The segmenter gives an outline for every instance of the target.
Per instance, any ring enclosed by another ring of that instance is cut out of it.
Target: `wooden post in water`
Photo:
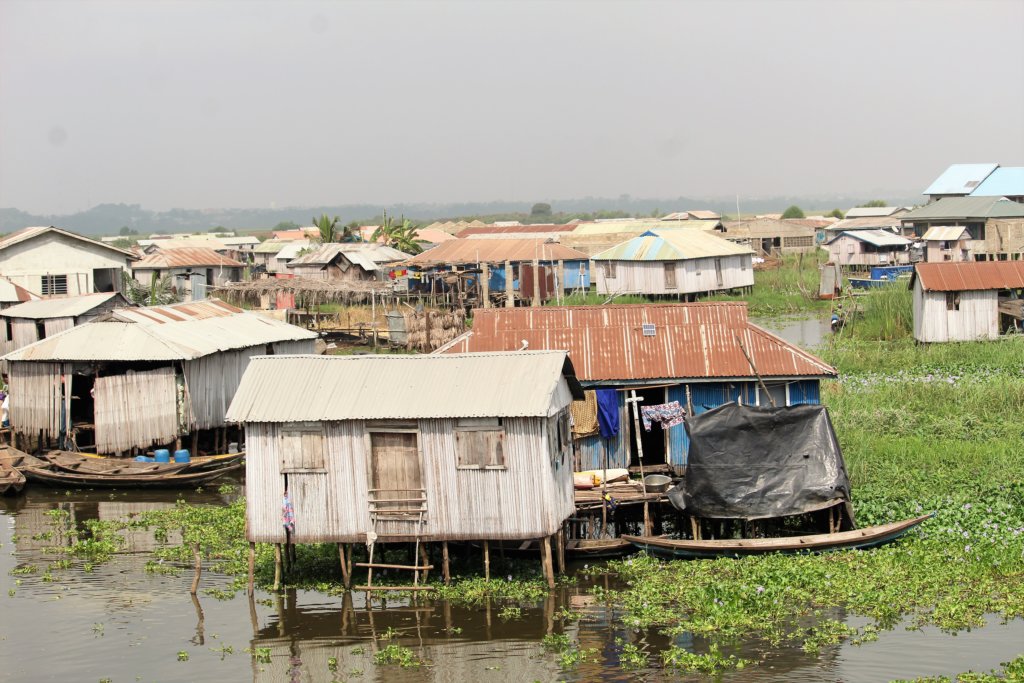
[[[194,575],[190,591],[191,595],[196,596],[200,580],[202,567],[200,548],[199,543],[192,543],[194,556]]]
[[[254,583],[255,561],[255,542],[250,542],[249,546],[248,567],[248,593],[251,597],[254,593]]]
[[[543,573],[548,585],[549,589],[553,589],[555,585],[554,569],[552,560],[551,537],[546,536],[540,539]]]
[[[430,567],[430,560],[427,552],[425,543],[419,543],[419,550],[423,568],[424,567]],[[429,569],[423,569],[420,579],[421,582],[426,583],[428,579]]]
[[[485,572],[485,580],[490,580],[490,568],[489,545],[489,541],[484,539],[483,544],[484,570]]]
[[[281,544],[277,543],[275,546],[275,572],[273,588],[274,591],[278,591],[281,585],[282,565],[282,553]]]
[[[564,527],[560,527],[555,535],[556,553],[557,566],[559,574],[565,575],[565,534]]]
[[[442,545],[442,561],[443,577],[445,585],[450,585],[450,574],[449,553],[448,542],[443,540]]]
[[[342,543],[338,544],[339,557],[343,579],[343,584],[346,590],[351,588],[351,578],[350,567],[346,558],[346,544]]]

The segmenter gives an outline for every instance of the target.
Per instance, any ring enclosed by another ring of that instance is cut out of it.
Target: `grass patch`
[[[750,294],[717,294],[705,300],[709,301],[747,301],[750,315],[763,317],[777,315],[826,311],[831,307],[831,302],[816,299],[820,277],[819,265],[825,262],[826,256],[821,251],[809,254],[790,254],[783,256],[779,268],[754,271],[755,284]]]

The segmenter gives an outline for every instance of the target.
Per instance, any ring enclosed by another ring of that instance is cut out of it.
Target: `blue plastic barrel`
[[[190,462],[190,454],[188,449],[183,449],[174,451],[174,463],[186,463]]]
[[[142,455],[140,455],[135,457],[135,461],[142,462],[155,462],[155,458]]]
[[[170,453],[168,449],[155,449],[154,454],[155,462],[166,463],[170,462]]]

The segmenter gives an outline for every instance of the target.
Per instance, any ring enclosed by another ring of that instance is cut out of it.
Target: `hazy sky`
[[[638,197],[918,193],[951,162],[1024,163],[1024,1],[686,2],[124,2],[0,0],[0,207],[65,214],[102,202],[139,203],[149,209],[491,200],[524,200],[629,194]]]

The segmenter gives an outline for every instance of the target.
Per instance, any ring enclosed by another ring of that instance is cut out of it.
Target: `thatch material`
[[[250,305],[259,305],[264,296],[275,296],[280,293],[292,294],[295,298],[295,305],[300,308],[311,308],[327,303],[351,304],[370,301],[372,296],[379,297],[392,292],[392,285],[388,282],[369,280],[332,280],[308,278],[264,278],[245,282],[227,283],[213,289],[213,295],[237,306]]]
[[[466,328],[464,311],[460,308],[449,312],[428,310],[421,312],[406,313],[404,316],[407,333],[407,349],[428,352],[435,350],[465,332]]]

